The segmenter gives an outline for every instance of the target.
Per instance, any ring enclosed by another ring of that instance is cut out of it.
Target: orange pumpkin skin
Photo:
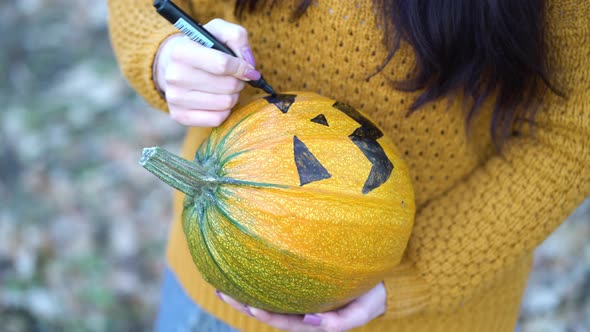
[[[219,127],[214,129],[196,153],[199,177],[208,179],[186,198],[182,218],[184,230],[194,262],[205,279],[222,292],[250,306],[281,313],[304,313],[328,311],[342,306],[375,286],[400,262],[412,228],[415,210],[413,190],[407,167],[392,143],[368,117],[348,106],[310,92],[292,92],[276,96],[257,99],[238,109]]]

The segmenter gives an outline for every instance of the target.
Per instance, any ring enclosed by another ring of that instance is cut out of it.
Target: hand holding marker
[[[194,20],[172,2],[168,0],[155,0],[154,5],[158,13],[165,18],[187,36],[194,41],[206,47],[218,50],[235,57],[236,55],[232,50],[219,41],[200,24]],[[248,81],[247,83],[272,95],[276,94],[275,90],[261,76],[260,79]]]

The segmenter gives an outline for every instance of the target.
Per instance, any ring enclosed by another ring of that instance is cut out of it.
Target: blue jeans
[[[164,271],[161,292],[160,304],[155,324],[155,332],[187,332],[191,331],[200,332],[238,332],[203,310],[188,297],[173,272],[167,267]]]

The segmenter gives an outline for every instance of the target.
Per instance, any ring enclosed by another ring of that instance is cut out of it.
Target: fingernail
[[[223,301],[223,299],[220,291],[219,290],[215,290],[215,293],[218,298]]]
[[[251,80],[256,81],[260,79],[261,77],[261,73],[256,70],[252,68],[247,68],[244,74],[245,77]]]
[[[256,66],[256,61],[255,61],[253,53],[250,47],[249,46],[245,46],[247,47],[242,48],[241,53],[245,61],[246,61],[253,66]]]
[[[252,317],[255,317],[253,313],[248,305],[244,304],[243,307],[244,305],[244,309],[247,314]]]
[[[303,319],[303,323],[314,326],[320,326],[322,321],[321,317],[318,316],[313,314],[306,314]]]

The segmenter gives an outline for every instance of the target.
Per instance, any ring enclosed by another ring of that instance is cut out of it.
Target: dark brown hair
[[[491,97],[495,98],[490,131],[498,149],[524,122],[532,125],[536,111],[535,102],[547,86],[554,91],[549,83],[545,59],[545,0],[373,0],[373,4],[383,16],[377,17],[386,29],[382,40],[390,53],[381,68],[394,56],[402,40],[409,43],[414,49],[416,56],[416,66],[414,76],[404,81],[393,82],[395,88],[406,91],[423,90],[410,109],[411,113],[425,104],[458,91],[471,98],[472,104],[466,107],[466,125],[478,113],[484,100]],[[235,8],[237,16],[256,10],[263,0],[237,0]],[[304,14],[313,0],[299,0],[293,15],[295,19]]]

